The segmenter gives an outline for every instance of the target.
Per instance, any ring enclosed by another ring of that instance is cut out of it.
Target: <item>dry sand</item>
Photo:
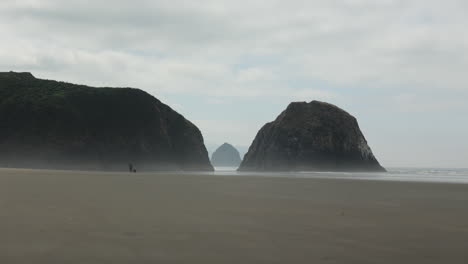
[[[49,264],[100,263],[217,263],[412,263],[468,263],[468,185],[347,180],[335,180],[230,176],[172,175],[46,171],[0,169],[0,263],[45,263]]]

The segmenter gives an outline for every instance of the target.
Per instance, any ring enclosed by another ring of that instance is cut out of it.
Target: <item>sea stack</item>
[[[106,170],[128,171],[129,163],[137,171],[170,170],[186,170],[213,171],[204,143],[202,135],[197,127],[178,113],[151,95],[139,89],[127,88],[96,88],[48,80],[37,79],[30,73],[2,72],[0,76],[0,167],[42,168],[47,169]]]
[[[225,143],[219,147],[212,155],[211,162],[213,166],[218,167],[237,167],[240,165],[241,161],[240,155],[238,151],[235,147],[230,144],[226,143]]]
[[[272,122],[265,124],[258,133],[239,167],[239,171],[361,171],[376,172],[385,171],[374,156],[365,138],[360,129],[356,118],[338,107],[328,103],[317,101],[307,102],[293,102]]]

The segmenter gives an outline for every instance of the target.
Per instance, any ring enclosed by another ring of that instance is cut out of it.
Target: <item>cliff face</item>
[[[47,168],[96,170],[127,170],[130,162],[139,170],[213,170],[199,129],[185,118],[152,96],[141,90],[129,88],[98,88],[53,81],[37,79],[29,73],[9,73],[0,73],[0,166],[7,167]]]
[[[214,166],[223,167],[238,167],[241,162],[240,154],[239,154],[238,150],[231,145],[227,143],[225,143],[219,147],[212,155],[211,161]]]
[[[306,171],[310,170],[317,171],[386,171],[376,160],[361,131],[355,118],[343,110],[333,105],[317,101],[313,101],[309,103],[301,102],[292,103],[272,122],[268,123],[259,131],[243,161],[240,166],[239,170],[244,171]]]

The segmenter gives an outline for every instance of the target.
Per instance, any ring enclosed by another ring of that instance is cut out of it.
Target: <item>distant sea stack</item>
[[[0,167],[94,170],[127,170],[130,166],[140,171],[165,170],[186,170],[213,171],[203,140],[202,134],[196,126],[168,106],[142,90],[130,88],[97,88],[54,81],[38,79],[29,73],[2,72],[0,76]]]
[[[268,123],[261,128],[240,165],[239,171],[375,171],[385,171],[374,156],[354,117],[345,111],[331,104],[318,101],[307,102],[293,102],[272,122]]]
[[[219,147],[212,155],[211,161],[213,166],[218,167],[237,167],[240,165],[241,161],[240,155],[238,151],[235,147],[230,144],[226,143],[225,143]]]

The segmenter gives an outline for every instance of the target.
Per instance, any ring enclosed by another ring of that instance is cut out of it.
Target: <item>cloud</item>
[[[89,73],[79,67],[95,72],[96,80],[117,70],[128,80],[138,76],[143,85],[178,91],[190,89],[192,93],[209,93],[222,90],[229,96],[237,89],[239,94],[257,96],[251,89],[242,89],[250,84],[272,90],[271,82],[307,77],[342,86],[353,85],[404,85],[437,89],[463,89],[468,84],[463,71],[468,65],[467,37],[462,22],[468,22],[459,6],[467,6],[463,2],[454,0],[445,2],[416,0],[410,1],[266,1],[256,0],[247,2],[217,1],[205,1],[201,4],[190,1],[113,1],[112,6],[106,1],[68,1],[66,5],[57,0],[6,1],[0,8],[2,31],[7,41],[0,45],[6,54],[0,54],[10,67],[34,68],[46,73],[55,73],[58,67],[64,72],[82,72],[89,77]],[[263,57],[275,57],[275,64],[261,64]],[[237,69],[246,61],[251,64],[244,69]],[[13,62],[11,57],[21,58]],[[184,83],[175,81],[184,78]],[[143,68],[145,75],[140,74]]]

